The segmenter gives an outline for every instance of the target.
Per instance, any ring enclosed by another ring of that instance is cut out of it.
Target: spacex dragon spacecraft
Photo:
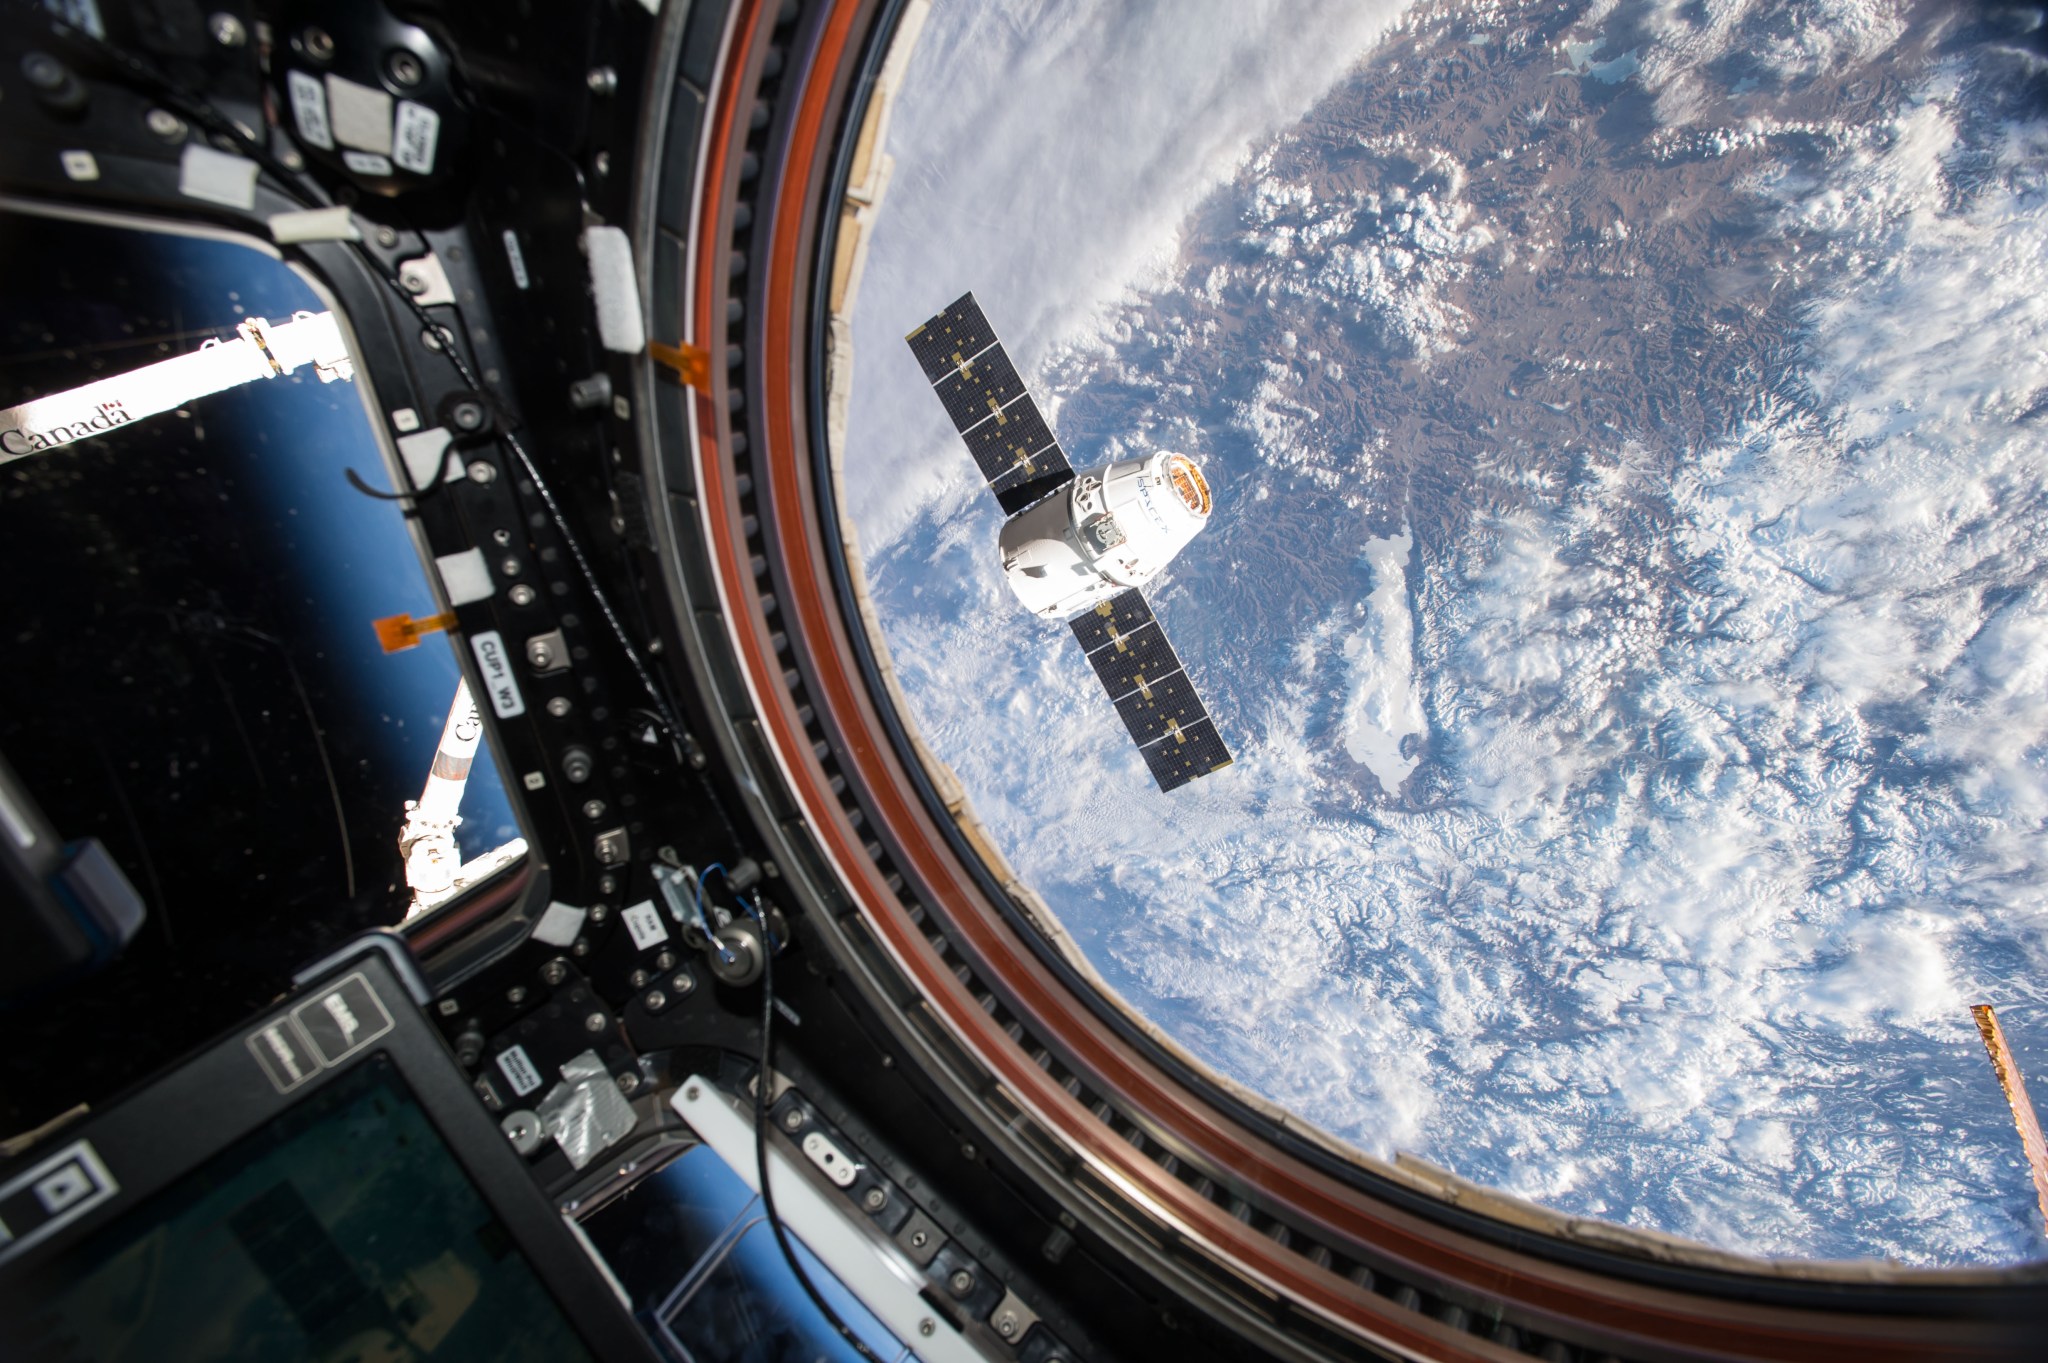
[[[1023,605],[1044,619],[1071,617],[1069,624],[1163,792],[1228,765],[1233,760],[1140,589],[1206,526],[1213,506],[1209,487],[1196,463],[1186,455],[1164,451],[1075,473],[970,291],[910,333],[906,340],[1008,518],[998,540],[1006,580]]]

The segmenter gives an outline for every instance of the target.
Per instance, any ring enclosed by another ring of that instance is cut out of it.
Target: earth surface
[[[1967,1007],[1995,1003],[2025,1070],[2048,1081],[2048,124],[2040,11],[1857,0],[1375,6],[1230,0],[1122,5],[940,0],[907,68],[887,142],[895,163],[854,318],[858,353],[842,490],[911,720],[961,780],[980,818],[1117,992],[1209,1064],[1378,1156],[1404,1150],[1548,1206],[1766,1255],[1985,1265],[2048,1255],[2020,1144]],[[973,288],[1078,468],[1165,447],[1194,455],[1217,493],[1214,521],[1148,593],[1238,760],[1223,772],[1160,796],[1066,631],[1029,618],[1004,586],[993,549],[1001,518],[900,337]]]

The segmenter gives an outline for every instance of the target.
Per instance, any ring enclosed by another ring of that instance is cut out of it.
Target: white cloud
[[[1399,0],[1150,0],[1104,6],[1069,0],[939,0],[902,82],[888,148],[897,166],[867,263],[854,321],[857,378],[849,416],[849,505],[872,555],[889,542],[940,489],[974,476],[900,337],[959,294],[973,289],[1028,381],[1053,349],[1098,334],[1103,310],[1173,261],[1180,224],[1197,202],[1241,167],[1255,141],[1297,118],[1360,59],[1403,7]],[[863,476],[877,454],[891,468],[888,477]]]

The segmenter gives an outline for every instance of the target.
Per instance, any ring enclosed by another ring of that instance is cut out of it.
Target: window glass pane
[[[1932,25],[1912,6],[1767,3],[1712,14],[1652,5],[1203,4],[1053,5],[1029,26],[974,6],[935,7],[894,95],[888,188],[864,247],[841,493],[907,711],[1001,849],[1120,996],[1213,1066],[1378,1157],[1404,1151],[1553,1208],[1766,1255],[1976,1265],[2048,1254],[2021,1147],[1968,1009],[1998,1003],[2022,1068],[2048,1074],[2048,857],[2038,831],[2048,802],[2048,440],[2038,414],[2048,378],[2039,263],[2048,257],[2035,29],[1986,11]],[[1080,481],[1008,524],[981,460],[1009,444],[958,429],[941,401],[964,354],[904,336],[969,291]],[[1208,519],[1156,577],[1110,572],[1088,471],[1170,450],[1190,456],[1205,482]],[[1049,601],[1104,573],[1107,591],[1139,585],[1216,732],[1167,723],[1189,703],[1166,672],[1083,650]],[[1211,774],[1162,761],[1217,739],[1236,760]]]

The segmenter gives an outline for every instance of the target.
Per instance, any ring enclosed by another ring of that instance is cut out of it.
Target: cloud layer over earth
[[[2025,1068],[2048,1071],[2048,126],[2027,98],[2037,39],[1870,0],[1757,4],[1417,9],[1374,46],[1375,22],[1262,16],[1300,48],[1166,43],[1112,98],[1182,120],[1075,113],[1106,94],[1079,56],[1155,50],[1143,25],[1178,31],[1182,6],[1081,20],[1064,7],[938,7],[896,117],[897,172],[862,295],[848,482],[888,643],[926,739],[958,772],[984,821],[1123,995],[1219,1068],[1378,1154],[1402,1148],[1547,1204],[1756,1252],[1954,1264],[2048,1254],[2012,1129],[1965,1006],[2000,1003]],[[995,512],[897,337],[967,286],[984,298],[1078,466],[1161,445],[1194,453],[1218,490],[1218,517],[1151,596],[1240,757],[1233,769],[1161,798],[1067,638],[1024,617],[994,568]],[[1151,191],[1109,198],[1076,167],[1104,166]],[[1071,217],[1093,231],[1063,245],[1047,224]]]

